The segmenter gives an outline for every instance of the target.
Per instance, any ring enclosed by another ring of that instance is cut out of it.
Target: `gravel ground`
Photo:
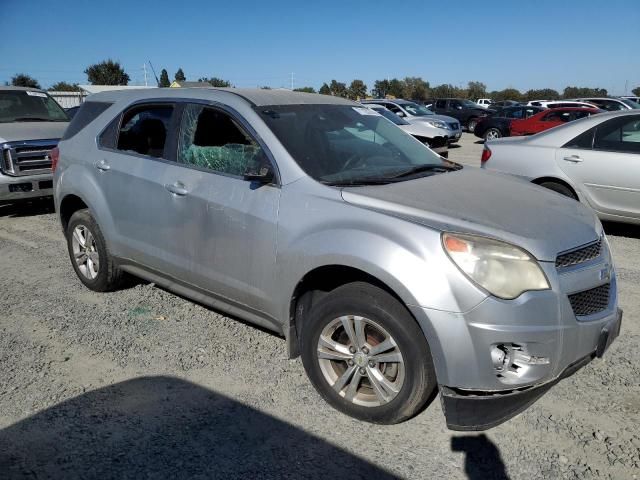
[[[442,478],[459,479],[602,478],[623,479],[640,477],[640,367],[639,338],[640,228],[612,224],[606,226],[618,268],[621,307],[625,309],[624,329],[603,360],[597,360],[556,386],[525,413],[484,434],[463,434],[447,431],[438,399],[419,417],[397,426],[368,425],[337,413],[321,400],[308,382],[300,360],[287,360],[284,340],[143,282],[110,294],[90,293],[76,278],[69,263],[62,234],[48,202],[34,205],[0,207],[0,390],[0,478]],[[482,146],[466,133],[459,148],[451,150],[450,159],[477,166]]]

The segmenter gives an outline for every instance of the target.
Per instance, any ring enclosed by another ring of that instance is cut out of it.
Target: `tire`
[[[474,133],[475,128],[477,124],[477,118],[475,117],[471,117],[467,122],[467,129],[469,133]]]
[[[569,187],[561,183],[552,181],[546,181],[548,182],[543,182],[538,185],[561,194],[574,200],[578,200],[576,193]]]
[[[103,292],[115,290],[122,284],[124,275],[122,271],[117,267],[108,249],[100,228],[87,208],[75,212],[71,217],[66,232],[66,236],[69,256],[73,267],[80,281],[88,288],[94,291]]]
[[[503,136],[501,131],[497,128],[493,127],[491,127],[484,133],[483,137],[485,141],[500,138]]]
[[[301,341],[301,355],[306,372],[315,388],[328,403],[341,412],[358,419],[377,424],[395,424],[411,418],[423,409],[437,386],[436,377],[428,344],[421,329],[405,307],[396,299],[384,290],[366,283],[354,282],[333,290],[313,306],[302,328]],[[330,347],[327,338],[336,348]],[[350,325],[350,335],[345,325]],[[388,362],[382,362],[383,355]],[[359,330],[358,325],[365,325]]]

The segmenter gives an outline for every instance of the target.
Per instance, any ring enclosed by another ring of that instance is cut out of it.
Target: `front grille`
[[[602,246],[602,239],[587,245],[558,255],[555,262],[556,268],[562,268],[580,264],[596,258],[600,255]]]
[[[34,141],[10,142],[2,145],[3,155],[2,169],[5,174],[16,176],[46,173],[51,172],[51,163],[50,152],[57,144],[57,140],[32,140]]]
[[[601,312],[607,308],[609,302],[610,288],[610,284],[607,284],[588,290],[569,295],[568,297],[575,316],[586,316]]]
[[[448,123],[449,127],[453,130],[456,130],[460,128],[459,123],[457,122],[450,122]]]

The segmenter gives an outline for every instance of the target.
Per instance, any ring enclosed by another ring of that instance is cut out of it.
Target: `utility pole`
[[[290,89],[293,90],[294,88],[294,72],[291,72]]]
[[[144,78],[145,86],[148,86],[147,76],[146,63],[147,62],[143,63]]]

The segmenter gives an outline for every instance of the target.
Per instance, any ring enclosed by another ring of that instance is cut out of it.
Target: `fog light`
[[[505,367],[509,365],[510,361],[510,350],[503,344],[493,346],[491,353],[491,357],[493,364],[495,370],[499,372],[504,371]]]

